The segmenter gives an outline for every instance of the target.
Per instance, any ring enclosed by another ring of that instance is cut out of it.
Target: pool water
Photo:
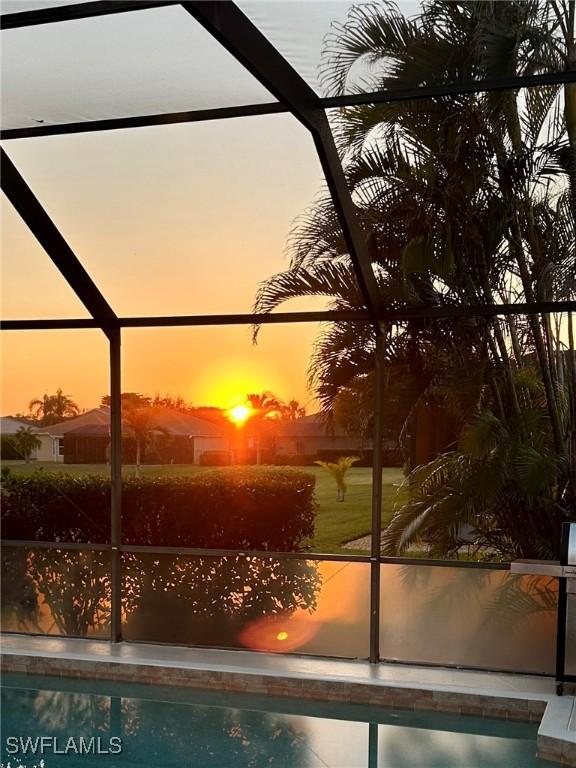
[[[552,765],[535,757],[537,725],[446,714],[343,705],[236,694],[221,694],[166,687],[5,674],[2,681],[2,766],[39,766],[42,758],[45,768],[173,768],[536,768]],[[28,753],[21,752],[29,736]],[[43,746],[38,739],[46,736]]]

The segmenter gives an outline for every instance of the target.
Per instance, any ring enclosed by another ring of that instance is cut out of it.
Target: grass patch
[[[369,535],[371,526],[371,502],[372,468],[351,468],[346,475],[348,490],[344,502],[336,502],[336,484],[324,469],[319,468],[305,468],[316,475],[316,498],[319,503],[319,509],[316,519],[316,532],[312,545],[313,551],[331,553],[366,553],[370,546],[369,542],[367,548],[355,550],[344,547],[344,543]],[[387,525],[392,513],[393,502],[403,475],[401,468],[384,468],[383,473],[383,513],[382,517],[383,529]]]
[[[344,502],[336,502],[336,486],[334,481],[322,467],[301,467],[303,471],[313,474],[316,478],[315,496],[319,504],[315,535],[309,546],[312,551],[322,553],[366,553],[369,548],[355,550],[343,547],[345,543],[369,534],[371,523],[371,494],[372,472],[371,468],[352,467],[346,475],[348,490]],[[15,473],[28,474],[40,470],[84,475],[99,474],[109,476],[110,471],[107,465],[67,464],[52,462],[34,462],[28,463],[7,461],[2,463]],[[392,513],[392,508],[403,474],[401,468],[384,468],[383,473],[383,529],[387,525]],[[144,465],[141,469],[142,476],[170,477],[187,476],[206,471],[206,468],[193,465]],[[135,475],[135,467],[127,465],[122,469],[126,477]]]

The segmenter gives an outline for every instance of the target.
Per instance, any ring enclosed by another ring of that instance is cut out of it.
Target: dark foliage
[[[129,478],[124,480],[122,497],[123,541],[128,544],[215,548],[245,548],[278,551],[299,549],[314,532],[314,476],[293,469],[235,467],[217,471],[206,471],[192,477],[172,478]],[[110,480],[102,476],[72,476],[39,472],[29,476],[9,475],[2,489],[2,522],[4,539],[16,539],[108,543],[110,527]]]
[[[0,455],[3,460],[21,460],[22,456],[18,450],[12,435],[2,435],[0,438]]]
[[[281,560],[243,556],[186,556],[124,553],[123,558],[123,602],[127,636],[139,639],[209,645],[240,646],[242,630],[251,622],[268,615],[288,615],[298,609],[314,610],[319,580],[316,566],[304,560]],[[207,471],[188,478],[128,478],[123,483],[123,542],[129,544],[183,547],[293,551],[303,548],[314,529],[314,476],[294,469],[234,467],[219,471]],[[70,636],[105,635],[109,627],[110,583],[110,553],[15,547],[5,547],[2,558],[4,627],[18,626],[21,631],[54,632]],[[2,491],[3,536],[7,539],[67,541],[108,543],[110,516],[110,480],[102,476],[68,476],[38,472],[28,477],[5,473]],[[38,613],[38,605],[44,603],[52,616],[49,622]]]
[[[200,457],[200,465],[205,466],[228,466],[231,462],[230,451],[204,451]]]

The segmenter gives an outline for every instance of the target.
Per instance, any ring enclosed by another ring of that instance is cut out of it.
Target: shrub
[[[128,544],[235,549],[296,550],[314,533],[314,476],[294,469],[243,467],[231,467],[220,470],[208,470],[189,477],[151,478],[129,478],[124,480],[122,498],[123,541]],[[102,543],[109,542],[110,520],[110,480],[99,475],[75,476],[38,472],[28,476],[11,475],[3,487],[2,521],[4,538]]]
[[[230,452],[226,451],[206,451],[201,454],[199,462],[201,466],[228,466],[231,462]]]
[[[315,461],[317,458],[317,454],[277,454],[274,459],[274,464],[278,466],[313,466]]]
[[[261,622],[263,617],[288,616],[298,609],[314,611],[321,579],[316,563],[301,559],[280,559],[245,556],[192,556],[137,554],[124,554],[123,559],[123,607],[127,615],[124,637],[129,640],[241,647],[243,631],[247,626]]]
[[[2,488],[2,535],[4,539],[22,539],[102,543],[109,542],[110,520],[110,480],[102,476],[73,476],[39,471],[29,475],[11,474],[4,482]]]
[[[246,556],[199,556],[122,553],[122,594],[126,637],[133,639],[241,647],[244,628],[264,616],[289,615],[299,609],[314,610],[320,579],[316,564],[305,560]],[[128,478],[123,483],[123,541],[128,544],[208,548],[278,550],[297,550],[314,531],[314,476],[292,469],[234,467],[221,470],[208,470],[186,478]],[[3,622],[6,628],[40,632],[53,624],[58,633],[66,635],[103,635],[109,626],[110,584],[110,553],[35,548],[5,547],[2,554]],[[7,474],[2,490],[3,536],[12,539],[108,542],[110,522],[110,480],[102,476],[71,476],[38,472],[28,476]],[[38,615],[38,600],[50,611],[49,620]]]

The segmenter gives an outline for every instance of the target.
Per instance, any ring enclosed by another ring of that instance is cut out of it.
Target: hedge
[[[315,476],[292,468],[229,467],[218,470],[206,470],[190,477],[168,478],[128,478],[123,480],[122,503],[122,539],[125,544],[185,547],[293,551],[301,549],[307,539],[313,535],[316,506],[314,499]],[[2,534],[5,539],[106,543],[110,541],[110,479],[99,475],[74,476],[38,471],[29,476],[7,475],[2,490]]]
[[[245,648],[244,630],[265,616],[288,616],[297,610],[314,611],[321,578],[316,564],[307,560],[245,556],[193,556],[122,553],[122,600],[126,639]],[[129,478],[123,482],[123,541],[128,544],[230,549],[297,550],[314,531],[314,476],[292,469],[232,467],[221,470],[207,470],[186,478]],[[104,636],[109,630],[110,596],[110,553],[6,546],[2,552],[2,628],[13,631],[55,632],[72,636]],[[3,538],[10,539],[53,540],[101,543],[109,541],[110,507],[110,480],[102,476],[69,476],[38,471],[28,476],[6,473],[2,490]]]
[[[200,456],[199,462],[201,466],[229,466],[231,463],[230,451],[204,451]]]

